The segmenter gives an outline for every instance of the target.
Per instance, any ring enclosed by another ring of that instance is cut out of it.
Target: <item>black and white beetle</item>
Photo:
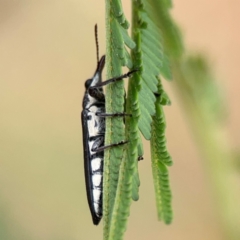
[[[132,73],[138,71],[136,70],[131,71],[126,74],[102,82],[102,73],[105,63],[105,56],[102,56],[99,61],[99,55],[97,35],[97,25],[95,25],[95,36],[97,52],[97,68],[92,78],[87,80],[85,83],[85,88],[86,88],[83,100],[83,110],[81,115],[82,123],[83,142],[84,152],[84,161],[85,175],[86,187],[88,202],[94,224],[96,225],[100,222],[102,215],[102,198],[103,176],[103,166],[104,150],[107,148],[121,145],[127,143],[127,141],[123,141],[105,146],[104,147],[105,124],[105,117],[114,117],[129,116],[132,114],[120,113],[105,113],[105,96],[103,90],[103,86],[123,79],[129,77]]]

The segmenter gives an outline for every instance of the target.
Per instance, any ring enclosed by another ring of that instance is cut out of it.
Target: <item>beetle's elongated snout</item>
[[[102,72],[103,69],[105,64],[105,55],[103,55],[98,63],[97,70],[97,72]]]

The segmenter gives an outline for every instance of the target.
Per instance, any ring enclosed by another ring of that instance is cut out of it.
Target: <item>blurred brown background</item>
[[[63,240],[102,239],[102,227],[93,227],[86,199],[83,171],[82,146],[80,115],[84,81],[92,75],[96,65],[96,59],[93,30],[94,23],[98,23],[99,31],[100,51],[103,55],[105,50],[104,1],[50,0],[0,0],[0,7],[0,213],[0,240]],[[169,227],[157,221],[150,162],[149,149],[145,150],[145,160],[140,163],[141,184],[140,200],[132,205],[131,215],[125,239],[152,240],[162,239],[167,240],[219,240],[223,239],[213,198],[208,181],[208,173],[189,129],[188,122],[172,89],[173,82],[166,85],[173,104],[166,108],[168,146],[175,164],[170,170],[173,193],[174,221]],[[240,2],[236,0],[221,1],[217,0],[210,1],[204,0],[183,1],[175,0],[173,15],[183,31],[188,48],[205,53],[213,64],[218,81],[225,91],[225,96],[228,102],[230,116],[226,124],[234,148],[240,145],[240,134],[238,130],[238,124],[240,120],[239,107],[240,46],[239,41]],[[130,1],[122,1],[129,20],[130,18]]]

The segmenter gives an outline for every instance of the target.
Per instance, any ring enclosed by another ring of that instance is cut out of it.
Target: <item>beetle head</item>
[[[86,91],[90,87],[96,86],[97,84],[101,82],[102,74],[103,69],[105,64],[105,54],[104,57],[103,55],[97,65],[97,68],[95,72],[93,77],[92,78],[85,81],[85,85]]]

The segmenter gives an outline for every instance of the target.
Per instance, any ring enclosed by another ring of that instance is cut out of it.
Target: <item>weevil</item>
[[[104,146],[105,124],[105,117],[118,117],[131,116],[131,114],[121,113],[105,113],[105,96],[103,90],[103,86],[129,77],[133,73],[138,70],[131,71],[126,74],[102,82],[102,73],[105,63],[105,55],[103,55],[99,61],[99,51],[97,33],[97,25],[95,25],[95,38],[97,54],[97,68],[92,78],[85,81],[85,92],[82,105],[83,109],[81,114],[84,152],[84,161],[85,177],[87,198],[94,225],[98,225],[102,217],[102,206],[103,180],[104,150],[108,148],[122,145],[128,142],[123,140],[123,141]]]

